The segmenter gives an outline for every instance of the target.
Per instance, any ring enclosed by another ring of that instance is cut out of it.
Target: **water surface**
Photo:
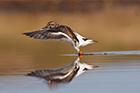
[[[63,54],[67,54],[76,53],[76,51],[68,44],[64,42],[52,41],[48,41],[34,40],[26,37],[22,35],[22,33],[32,31],[38,30],[40,28],[45,26],[48,21],[54,20],[62,24],[66,24],[76,31],[89,38],[99,41],[99,44],[92,45],[82,48],[83,52],[108,51],[127,51],[122,54],[133,54],[134,52],[128,50],[136,51],[140,50],[139,26],[140,22],[138,12],[136,16],[131,10],[126,11],[120,10],[114,11],[109,11],[105,11],[101,13],[93,14],[56,14],[43,14],[33,13],[29,14],[25,13],[0,13],[0,46],[0,92],[5,93],[54,93],[65,93],[78,92],[83,93],[87,92],[104,93],[139,93],[140,91],[140,56],[138,55],[111,55],[107,56],[101,55],[84,56],[81,60],[81,62],[85,62],[92,65],[96,65],[100,67],[93,70],[88,71],[78,77],[73,79],[70,83],[64,84],[53,89],[50,89],[47,84],[43,79],[32,77],[24,76],[29,72],[41,69],[52,68],[59,67],[70,63],[74,61],[77,56],[62,56]]]
[[[87,73],[82,74],[76,78],[75,78],[69,83],[63,84],[59,86],[57,86],[53,88],[49,88],[46,81],[43,79],[21,75],[0,76],[0,90],[4,93],[47,93],[63,93],[68,92],[66,93],[76,92],[85,93],[85,92],[106,93],[125,93],[125,92],[129,93],[136,92],[134,93],[139,93],[140,91],[139,87],[140,85],[140,60],[139,56],[109,56],[105,57],[99,56],[97,57],[87,56],[81,60],[84,62],[86,62],[89,64],[98,65],[99,67],[95,69],[85,72]],[[27,70],[24,71],[27,72]]]

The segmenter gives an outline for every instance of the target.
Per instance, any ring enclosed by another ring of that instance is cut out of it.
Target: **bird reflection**
[[[59,85],[68,83],[70,82],[76,77],[87,71],[95,68],[99,66],[91,65],[90,65],[86,63],[82,63],[80,62],[80,58],[78,57],[75,61],[70,64],[57,68],[47,69],[42,70],[38,70],[33,72],[28,73],[27,76],[29,76],[38,77],[43,79],[46,80],[49,87],[50,88],[54,88]]]

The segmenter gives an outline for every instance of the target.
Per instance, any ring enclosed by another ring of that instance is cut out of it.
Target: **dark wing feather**
[[[68,73],[75,65],[74,63],[70,63],[70,64],[57,68],[47,69],[42,70],[38,70],[28,73],[27,76],[31,76],[40,77],[46,77],[52,75],[50,76],[55,75],[53,76],[60,75],[64,75]]]
[[[78,38],[76,36],[73,32],[73,30],[69,27],[65,25],[59,25],[61,26],[57,27],[57,31],[60,31],[67,34],[71,39],[73,39],[74,42],[79,42]]]
[[[59,34],[56,34],[59,32],[49,30],[45,31],[42,30],[40,31],[29,32],[23,33],[23,34],[27,36],[31,37],[35,39],[58,39],[67,38],[63,35]]]
[[[49,29],[45,29],[38,31],[24,33],[24,35],[37,39],[66,39],[68,38],[64,35],[60,33],[63,33],[70,37],[75,43],[78,42],[79,42],[79,41],[76,36],[73,32],[71,28],[67,26],[63,25],[61,25],[55,28]]]

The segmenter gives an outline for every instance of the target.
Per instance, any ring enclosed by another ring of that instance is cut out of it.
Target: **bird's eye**
[[[84,41],[89,40],[87,38],[83,38]]]
[[[82,70],[85,71],[89,69],[85,68]]]

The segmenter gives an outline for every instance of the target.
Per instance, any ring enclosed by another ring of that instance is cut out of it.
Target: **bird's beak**
[[[98,68],[100,66],[94,65],[89,65],[89,68],[87,69],[91,69]]]
[[[93,65],[92,68],[98,68],[100,66],[97,65]]]
[[[94,40],[89,40],[90,44],[94,43],[98,43],[98,41]]]
[[[88,41],[90,44],[95,43],[93,40],[88,40]]]
[[[98,43],[98,41],[94,40],[91,41],[94,43]]]

